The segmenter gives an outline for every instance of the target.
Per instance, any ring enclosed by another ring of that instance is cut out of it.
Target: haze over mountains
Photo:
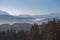
[[[16,23],[26,23],[24,22],[29,23],[30,22],[31,24],[32,19],[35,19],[31,17],[32,18],[28,17],[18,17],[9,15],[7,12],[1,11],[0,12],[0,24],[7,24],[11,23],[9,24]]]
[[[18,16],[14,16],[8,15],[10,14],[4,11],[1,11],[0,9],[0,24],[4,24],[5,22],[5,24],[12,23],[10,24],[15,23],[34,23],[34,20],[38,19],[42,19],[53,18],[60,18],[60,14],[58,13],[54,13],[43,15],[31,15],[33,16],[24,14]]]
[[[4,11],[0,11],[0,30],[7,30],[12,28],[16,28],[16,30],[25,29],[23,30],[28,30],[33,26],[31,25],[35,23],[35,22],[39,24],[47,20],[44,19],[53,18],[60,18],[60,14],[58,13],[54,13],[43,15],[32,15],[34,16],[24,14],[22,15],[16,16],[12,16],[8,14],[8,13]],[[11,25],[10,26],[10,24],[11,24]]]
[[[37,22],[41,21],[36,19],[42,19],[55,18],[60,18],[60,14],[58,13],[54,13],[43,15],[32,15],[34,16],[24,14],[22,15],[17,16],[19,17],[15,16],[12,16],[8,14],[8,13],[4,11],[0,11],[0,24],[7,24],[20,23],[35,23],[33,22],[37,20]]]

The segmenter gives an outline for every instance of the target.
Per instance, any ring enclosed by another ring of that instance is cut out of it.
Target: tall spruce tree
[[[30,32],[30,36],[29,34],[30,38],[29,40],[39,40],[39,29],[37,24],[34,24],[31,29]]]
[[[57,21],[56,23],[57,20],[55,18],[52,20],[47,22],[49,23],[46,25],[46,29],[44,33],[44,40],[56,40],[56,25]]]

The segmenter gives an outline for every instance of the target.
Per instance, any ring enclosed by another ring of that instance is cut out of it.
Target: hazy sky
[[[0,0],[0,10],[7,11],[9,14],[14,15],[24,14],[33,15],[40,15],[44,14],[53,13],[57,12],[60,13],[60,0]]]

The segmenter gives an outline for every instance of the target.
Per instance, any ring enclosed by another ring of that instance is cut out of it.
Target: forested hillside
[[[49,20],[48,19],[48,23],[44,23],[44,21],[42,24],[38,25],[39,24],[34,24],[31,28],[29,32],[28,30],[24,31],[23,29],[17,32],[16,32],[15,28],[13,29],[12,29],[5,31],[0,31],[0,40],[60,40],[60,20],[58,19],[54,19],[56,18]]]

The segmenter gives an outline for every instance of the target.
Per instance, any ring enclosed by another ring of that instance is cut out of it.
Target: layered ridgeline
[[[19,23],[33,23],[32,19],[33,20],[35,19],[32,17],[22,17],[12,16],[8,14],[8,13],[4,11],[0,11],[0,24],[8,24]]]
[[[23,14],[18,16],[14,16],[8,15],[10,14],[4,11],[1,11],[0,9],[0,24],[7,24],[20,23],[31,23],[29,24],[33,23],[32,24],[35,22],[37,22],[37,23],[42,21],[39,20],[42,20],[54,18],[60,18],[60,14],[58,13],[54,13],[42,15],[29,15]]]
[[[32,28],[33,21],[31,21],[35,19],[31,17],[21,17],[13,16],[9,15],[9,13],[4,11],[0,11],[0,31],[5,31],[10,29],[14,29],[14,27],[17,31],[22,29],[25,30],[30,30],[31,26]]]
[[[3,11],[0,10],[0,29],[2,30],[6,30],[11,28],[12,26],[12,28],[16,27],[16,30],[22,29],[26,30],[31,29],[31,26],[35,23],[39,24],[39,26],[42,22],[46,22],[52,18],[60,18],[60,14],[58,13],[54,13],[43,15],[32,15],[34,16],[24,14],[17,16],[12,16],[8,14],[10,13]],[[10,26],[10,24],[11,24],[11,25]]]

